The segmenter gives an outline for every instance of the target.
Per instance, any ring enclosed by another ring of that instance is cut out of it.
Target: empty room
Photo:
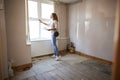
[[[120,68],[119,70],[120,64],[119,59],[120,53],[120,23],[120,0],[0,0],[0,80],[120,80]]]

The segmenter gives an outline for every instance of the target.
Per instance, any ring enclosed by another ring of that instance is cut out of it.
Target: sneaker
[[[55,60],[57,61],[61,59],[61,56],[56,56]]]
[[[57,55],[55,59],[56,61],[60,60],[60,59]]]
[[[61,58],[61,55],[59,55],[59,58]]]
[[[53,55],[50,57],[54,58],[57,56]]]

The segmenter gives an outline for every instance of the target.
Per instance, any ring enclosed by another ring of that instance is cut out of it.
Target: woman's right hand
[[[39,18],[39,22],[41,22],[42,24],[42,22]]]
[[[48,24],[43,22],[43,21],[39,19],[39,22],[45,24],[43,25],[48,25]]]

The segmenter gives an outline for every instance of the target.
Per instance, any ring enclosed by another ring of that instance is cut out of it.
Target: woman
[[[51,19],[50,23],[48,24],[40,20],[39,21],[44,24],[48,26],[49,27],[51,28],[46,30],[51,31],[51,35],[52,33],[51,38],[52,36],[51,41],[54,49],[54,53],[53,57],[57,57],[54,59],[58,61],[60,58],[59,59],[59,54],[58,49],[56,43],[56,36],[54,34],[57,30],[58,22],[58,18],[56,14],[57,13],[52,13],[50,17]]]

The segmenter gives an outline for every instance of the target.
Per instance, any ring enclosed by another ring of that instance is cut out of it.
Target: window
[[[43,19],[50,19],[50,16],[51,14],[54,10],[53,5],[48,4],[44,3],[41,3],[41,14]]]
[[[50,39],[51,35],[51,32],[46,30],[46,28],[47,26],[43,24],[39,23],[38,19],[40,19],[45,22],[48,23],[49,19],[50,21],[50,16],[53,11],[54,13],[54,7],[53,3],[47,2],[42,2],[39,0],[28,0],[28,4],[29,18],[29,26],[30,36],[30,40],[35,40],[33,41],[38,40],[46,40]]]

